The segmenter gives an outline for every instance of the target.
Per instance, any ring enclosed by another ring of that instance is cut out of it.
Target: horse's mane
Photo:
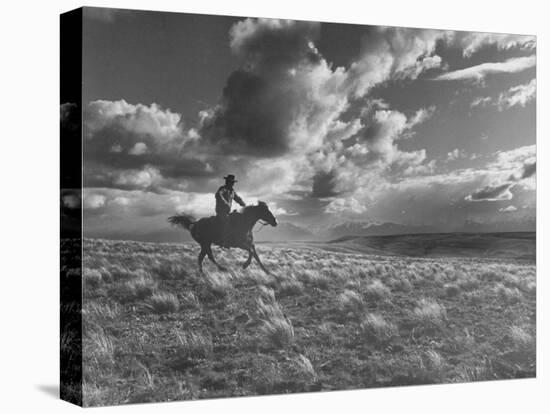
[[[251,211],[256,208],[261,207],[267,206],[267,204],[263,201],[258,201],[258,203],[254,205],[248,205],[242,208],[241,208],[239,212],[242,214],[244,214]]]

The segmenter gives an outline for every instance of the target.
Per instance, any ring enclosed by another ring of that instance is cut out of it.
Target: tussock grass
[[[361,312],[365,307],[365,303],[361,295],[355,291],[349,289],[345,289],[341,294],[339,294],[336,300],[338,307],[342,312],[346,313],[350,312],[357,313]]]
[[[428,327],[433,326],[442,327],[447,318],[446,311],[444,307],[432,299],[427,299],[423,298],[418,302],[417,307],[413,310],[413,315],[417,321],[423,325]]]
[[[456,371],[456,375],[453,380],[456,382],[469,382],[486,381],[490,381],[498,378],[489,360],[486,358],[481,364],[477,364],[473,366],[462,364],[458,367]]]
[[[413,290],[413,286],[410,281],[406,277],[402,276],[397,276],[391,280],[391,287],[397,291],[408,292],[412,291]]]
[[[282,281],[280,285],[279,290],[281,296],[297,296],[303,294],[304,290],[304,285],[299,281],[291,277],[290,279]]]
[[[215,296],[219,298],[226,298],[232,292],[233,288],[230,275],[220,272],[213,272],[211,273],[207,273],[204,277],[204,282],[208,288],[209,291]]]
[[[104,329],[99,326],[94,326],[93,329],[87,329],[85,335],[85,345],[84,351],[87,359],[91,360],[95,364],[114,363],[115,346],[114,339],[104,331]]]
[[[164,244],[87,240],[82,277],[92,268],[91,285],[85,279],[83,319],[84,400],[90,405],[205,398],[238,395],[299,392],[327,389],[341,389],[535,376],[535,307],[536,279],[534,262],[505,259],[392,257],[324,251],[319,246],[271,245],[263,249],[261,256],[272,272],[272,276],[266,276],[254,265],[244,271],[239,267],[246,255],[215,251],[216,257],[227,262],[230,272],[209,272],[199,276],[195,269],[199,247],[192,243]],[[62,332],[62,349],[68,354],[78,338]],[[77,313],[80,309],[71,305],[63,307],[63,316]],[[445,291],[456,287],[461,293],[447,295]],[[73,263],[63,263],[65,273],[73,267]],[[157,312],[171,312],[168,317],[157,317]],[[158,300],[157,309],[151,304]]]
[[[101,272],[97,269],[85,269],[84,274],[85,287],[89,287],[94,288],[99,286],[100,285],[102,281],[102,277]]]
[[[178,311],[179,307],[179,301],[177,296],[171,293],[165,292],[155,292],[149,300],[149,306],[152,311],[159,314],[172,313]]]
[[[156,264],[154,268],[155,272],[161,280],[167,280],[184,278],[188,276],[188,271],[185,266],[179,263],[167,262],[161,262]]]
[[[154,293],[157,288],[157,283],[153,279],[151,275],[142,270],[134,271],[134,278],[131,279],[125,282],[121,290],[120,291],[122,295],[122,300],[124,301],[141,300],[150,297]]]
[[[522,298],[521,292],[516,288],[511,288],[507,287],[500,283],[495,288],[499,298],[501,300],[506,304],[514,304],[520,302]]]
[[[462,291],[471,291],[479,288],[480,287],[480,283],[479,279],[475,276],[473,275],[463,274],[458,280],[458,285]]]
[[[386,286],[379,280],[376,280],[371,283],[365,288],[365,295],[368,300],[377,301],[381,300],[385,300],[391,297],[391,293],[390,289]]]
[[[211,356],[213,351],[213,347],[212,338],[207,334],[188,332],[181,332],[176,334],[177,338],[176,351],[178,357],[186,360],[191,359],[207,358]]]
[[[279,348],[283,348],[292,344],[294,340],[294,329],[291,322],[284,314],[279,304],[276,300],[273,290],[265,288],[260,290],[261,296],[256,300],[258,318],[262,321],[261,330],[268,342],[272,345]]]
[[[315,270],[302,270],[296,273],[299,280],[308,285],[322,289],[326,289],[329,287],[330,281],[328,277],[319,271]]]
[[[87,302],[84,304],[83,315],[91,320],[96,319],[114,319],[119,316],[120,308],[118,304],[103,304],[96,302]]]
[[[394,323],[386,321],[380,314],[370,313],[364,316],[360,324],[361,330],[366,337],[374,339],[379,343],[383,344],[386,343],[398,335],[398,331],[397,327]]]
[[[201,306],[200,302],[197,296],[192,292],[183,292],[182,297],[181,306],[191,308],[200,308]]]
[[[296,376],[304,378],[307,381],[317,381],[317,374],[311,362],[307,357],[302,354],[298,354],[296,357],[291,358]]]
[[[437,351],[433,350],[428,350],[425,354],[426,364],[426,368],[430,371],[434,372],[438,372],[438,373],[442,371],[444,367],[444,360],[443,358]]]
[[[458,296],[461,292],[460,288],[457,284],[453,283],[449,283],[449,284],[444,285],[444,292],[446,297],[450,298]]]
[[[529,350],[535,347],[535,340],[532,335],[528,333],[525,329],[519,326],[515,326],[510,327],[509,331],[509,335],[515,347],[520,350]]]

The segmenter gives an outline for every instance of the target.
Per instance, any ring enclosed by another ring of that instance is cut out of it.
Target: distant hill
[[[264,227],[256,226],[254,235],[254,239],[258,241],[296,241],[313,240],[317,238],[314,233],[304,228],[288,222],[280,222],[277,227],[266,226]]]
[[[485,233],[508,232],[527,232],[536,231],[536,222],[533,218],[515,221],[497,221],[490,223],[483,223],[471,220],[467,220],[460,225],[453,226],[421,225],[412,225],[389,222],[379,223],[350,221],[331,226],[318,232],[318,236],[322,239],[327,240],[331,240],[347,236],[374,236],[435,233]]]
[[[326,239],[333,239],[346,236],[368,236],[402,234],[433,233],[438,231],[437,228],[431,226],[413,225],[407,225],[390,222],[381,223],[359,222],[346,222],[330,227],[320,234]]]
[[[502,232],[500,233],[453,233],[419,234],[375,236],[347,236],[326,243],[326,248],[330,250],[345,250],[372,254],[420,257],[470,257],[520,259],[535,260],[536,254],[536,232]]]

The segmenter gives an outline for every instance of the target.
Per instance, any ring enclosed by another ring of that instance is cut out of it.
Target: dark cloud
[[[334,170],[329,172],[318,172],[313,178],[313,182],[311,196],[315,198],[324,198],[336,196],[338,194],[335,190],[336,183],[335,180],[335,174]]]
[[[200,132],[205,141],[230,154],[247,154],[260,157],[275,157],[291,153],[303,153],[321,147],[333,124],[347,107],[347,93],[344,88],[345,72],[343,68],[333,69],[313,44],[319,33],[319,23],[264,19],[247,19],[234,25],[231,31],[231,48],[243,61],[242,66],[228,77],[220,103],[210,111],[204,112]]]
[[[290,150],[289,124],[297,113],[296,101],[298,97],[292,89],[288,90],[280,89],[278,85],[261,76],[245,70],[238,70],[231,74],[223,91],[222,103],[214,110],[213,114],[204,121],[201,132],[213,145],[218,145],[231,153],[260,155],[269,157],[282,155]]]
[[[513,195],[510,191],[511,187],[515,184],[511,183],[505,183],[505,184],[494,186],[489,185],[472,193],[472,194],[466,197],[466,201],[496,201],[509,200],[513,198]]]
[[[528,178],[532,176],[536,173],[536,162],[532,162],[534,163],[528,163],[523,166],[523,171],[521,176],[521,180],[522,179]]]

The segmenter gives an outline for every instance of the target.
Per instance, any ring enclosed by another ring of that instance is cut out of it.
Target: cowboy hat
[[[229,174],[223,178],[227,181],[234,182],[232,183],[239,182],[234,178],[236,177],[232,174]]]

